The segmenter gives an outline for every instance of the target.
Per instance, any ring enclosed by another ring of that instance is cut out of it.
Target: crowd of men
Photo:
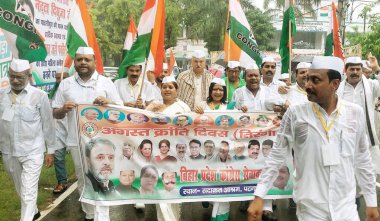
[[[206,68],[206,54],[202,51],[195,51],[191,60],[192,68],[178,75],[176,80],[178,99],[183,102],[193,111],[197,110],[197,105],[206,101],[209,96],[211,82],[222,82],[227,88],[226,96],[229,104],[233,104],[233,108],[245,112],[261,110],[268,111],[274,110],[283,113],[281,127],[275,142],[270,153],[267,158],[254,198],[248,209],[248,220],[276,220],[272,208],[272,201],[264,200],[265,195],[275,182],[279,173],[290,175],[283,166],[287,155],[293,151],[295,169],[293,195],[299,220],[359,220],[356,203],[356,198],[363,194],[366,205],[367,221],[378,220],[376,188],[376,174],[380,169],[377,162],[380,158],[378,132],[378,114],[375,110],[380,96],[380,85],[377,78],[380,68],[375,57],[369,56],[367,62],[358,57],[349,57],[343,62],[340,58],[316,56],[312,63],[301,62],[297,65],[294,85],[285,79],[285,83],[275,78],[276,62],[271,56],[264,57],[260,68],[254,62],[244,67],[237,61],[228,61],[223,81],[213,81],[214,77]],[[113,82],[96,71],[93,48],[79,47],[74,60],[75,73],[70,77],[65,73],[57,73],[58,89],[50,102],[46,93],[30,85],[29,81],[31,77],[29,61],[14,59],[11,63],[8,75],[10,86],[0,90],[0,146],[5,169],[13,181],[17,192],[21,200],[21,221],[32,221],[40,217],[37,205],[38,182],[44,160],[47,167],[54,165],[58,183],[54,189],[54,193],[63,193],[67,187],[67,176],[65,166],[65,158],[66,150],[70,150],[75,166],[75,171],[78,181],[78,191],[82,193],[84,186],[83,171],[77,139],[75,109],[78,104],[119,105],[142,109],[146,108],[153,102],[162,102],[161,84],[168,81],[166,70],[157,77],[148,70],[146,81],[141,81],[142,65],[131,65],[126,68],[126,77]],[[82,202],[82,209],[86,216],[85,220],[109,221],[109,207],[89,204]],[[162,174],[164,179],[172,179],[173,174]],[[209,105],[211,109],[217,107]],[[256,154],[252,148],[252,155]],[[129,183],[127,177],[125,183]]]

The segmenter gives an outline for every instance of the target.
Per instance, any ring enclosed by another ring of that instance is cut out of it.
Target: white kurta
[[[355,177],[362,190],[367,207],[377,207],[376,186],[376,179],[371,162],[371,158],[368,148],[368,140],[365,133],[363,117],[363,110],[357,105],[339,99],[336,110],[329,116],[319,105],[314,104],[327,125],[334,122],[328,133],[330,140],[329,142],[320,121],[312,107],[312,102],[292,106],[288,109],[283,118],[281,128],[278,133],[276,142],[268,158],[255,193],[256,196],[264,197],[277,177],[280,166],[284,163],[292,147],[294,151],[295,170],[294,183],[294,199],[297,204],[297,215],[300,220],[359,220],[355,202],[356,188]],[[337,165],[325,166],[322,153],[323,147],[329,143],[333,144],[328,148],[336,150]]]
[[[175,114],[182,114],[191,112],[191,110],[189,106],[181,100],[177,99],[176,102],[171,105],[167,107],[166,108],[166,109],[162,111],[162,113],[174,115]]]
[[[300,87],[296,84],[297,85],[292,85],[288,91],[288,93],[281,96],[285,99],[283,100],[285,100],[289,101],[290,105],[294,105],[301,104],[305,102],[308,102],[307,93]]]
[[[34,215],[38,212],[37,205],[38,183],[43,163],[45,149],[50,154],[54,154],[56,148],[55,143],[55,137],[54,122],[50,105],[47,94],[43,91],[33,87],[28,84],[17,96],[12,104],[12,94],[10,86],[0,89],[0,146],[5,169],[8,174],[13,180],[17,193],[21,200],[21,221],[31,221]]]
[[[281,86],[285,86],[287,85],[283,82],[276,79],[272,79],[274,80],[268,85],[267,85],[263,82],[263,78],[262,77],[260,84],[262,86],[268,87],[271,92],[275,94],[279,94],[278,92],[278,88]]]
[[[62,108],[65,102],[70,101],[80,104],[92,104],[95,99],[100,96],[106,97],[106,98],[119,105],[124,105],[118,94],[115,86],[111,80],[99,74],[95,71],[89,80],[85,82],[76,74],[63,80],[60,84],[52,104],[53,108]],[[68,146],[72,149],[71,152],[75,166],[75,172],[78,179],[78,190],[81,195],[84,188],[84,177],[81,159],[77,141],[77,135],[76,114],[74,110],[67,113],[68,125],[68,136],[66,141]],[[82,203],[82,209],[86,214],[86,218],[90,219],[94,217],[96,221],[100,220],[105,221],[109,220],[108,207],[94,206],[86,203]]]
[[[121,99],[125,102],[135,102],[137,99],[139,95],[142,83],[139,80],[135,85],[131,85],[128,79],[129,78],[123,78],[115,81],[114,83]],[[143,101],[150,102],[154,100],[155,100],[154,92],[155,92],[151,83],[147,81],[145,81],[142,89],[141,98]]]
[[[207,101],[201,101],[199,104],[200,108],[201,106],[203,110],[214,110],[212,109],[211,109],[207,103]],[[219,108],[219,109],[216,110],[218,111],[223,111],[227,110],[227,104],[221,104]]]
[[[232,98],[232,102],[236,102],[235,107],[240,110],[243,106],[247,107],[249,112],[254,111],[265,111],[263,110],[269,111],[273,110],[273,105],[282,105],[284,104],[284,100],[278,94],[274,93],[271,92],[268,88],[264,86],[260,86],[260,87],[255,97],[252,93],[245,85],[244,87],[238,88],[234,93]]]

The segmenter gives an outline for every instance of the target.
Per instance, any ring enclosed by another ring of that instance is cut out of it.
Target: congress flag
[[[243,10],[238,0],[229,0],[229,8],[226,27],[226,31],[224,45],[225,61],[240,61],[241,65],[245,66],[255,61],[259,65],[261,65],[261,54],[258,48],[258,46],[247,19]]]
[[[137,36],[137,31],[133,17],[134,16],[130,16],[130,21],[126,36],[124,43],[123,52],[123,58],[125,57],[127,53],[131,48]]]

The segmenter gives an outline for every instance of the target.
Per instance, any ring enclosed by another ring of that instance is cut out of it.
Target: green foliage
[[[165,47],[167,48],[176,46],[177,38],[182,35],[182,29],[186,26],[187,33],[187,37],[191,39],[202,39],[207,43],[206,47],[211,51],[219,50],[223,50],[226,20],[228,7],[228,1],[212,0],[165,0]],[[118,66],[121,61],[121,54],[129,22],[130,15],[133,15],[137,26],[146,0],[93,0],[93,7],[90,12],[99,44],[103,55],[104,62],[106,66]],[[269,15],[263,13],[258,9],[253,6],[249,0],[240,0],[257,41],[261,50],[274,50],[268,44],[273,37],[275,29],[271,23]]]
[[[370,20],[370,28],[369,32],[365,33],[360,33],[357,28],[355,29],[353,33],[348,33],[347,36],[349,43],[349,45],[355,45],[360,44],[362,47],[362,58],[366,58],[371,51],[372,55],[373,55],[379,59],[380,57],[380,17],[372,17]]]

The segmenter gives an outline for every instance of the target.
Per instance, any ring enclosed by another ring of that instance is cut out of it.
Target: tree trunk
[[[342,45],[346,44],[345,43],[345,24],[346,12],[348,5],[347,0],[338,0],[337,12],[338,16],[339,27],[340,33],[342,40]]]

